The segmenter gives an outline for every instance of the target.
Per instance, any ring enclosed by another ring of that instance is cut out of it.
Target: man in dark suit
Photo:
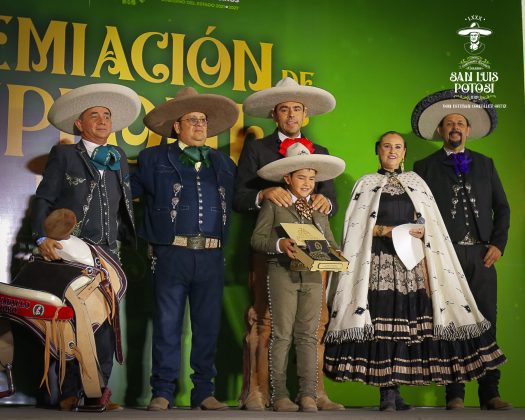
[[[41,254],[47,260],[60,260],[57,250],[63,247],[59,242],[45,236],[43,225],[46,218],[54,209],[65,208],[74,211],[77,221],[73,235],[99,245],[118,262],[118,241],[131,238],[135,235],[127,159],[122,148],[107,145],[107,139],[112,132],[121,130],[131,124],[139,114],[141,106],[139,96],[132,90],[123,86],[112,84],[92,84],[72,90],[55,101],[48,115],[50,123],[63,132],[81,135],[81,140],[75,144],[60,144],[53,147],[50,153],[43,177],[37,189],[31,210],[32,230]],[[108,383],[112,368],[115,345],[114,330],[106,321],[95,334],[97,353],[104,384]],[[67,368],[59,404],[61,410],[71,410],[77,407],[81,388],[80,373],[78,362],[70,362]],[[122,409],[119,405],[109,402],[105,405],[107,410]]]
[[[442,138],[443,148],[414,164],[414,170],[426,181],[432,192],[442,216],[464,272],[479,309],[492,324],[491,333],[496,337],[497,285],[497,277],[494,263],[499,260],[505,249],[510,221],[510,208],[502,185],[492,159],[481,154],[465,148],[466,138],[478,138],[486,136],[495,129],[497,122],[496,114],[488,101],[475,98],[469,100],[456,98],[453,91],[444,91],[428,96],[417,105],[412,116],[413,129],[418,136],[427,139]],[[500,398],[498,389],[500,376],[500,370],[490,370],[478,380],[479,387],[478,392],[481,409],[509,410],[512,406]],[[446,386],[447,409],[461,409],[464,405],[464,384],[455,383]],[[449,113],[453,106],[462,112]]]
[[[152,262],[155,310],[153,321],[152,372],[150,380],[153,395],[148,410],[163,411],[172,406],[176,380],[179,376],[181,359],[181,339],[186,300],[189,300],[192,337],[190,364],[194,372],[191,376],[194,387],[191,393],[191,406],[195,409],[222,410],[228,407],[215,399],[213,379],[216,375],[214,363],[221,316],[224,275],[223,245],[228,236],[236,166],[229,157],[204,145],[206,139],[230,128],[237,119],[239,111],[235,102],[223,96],[208,94],[199,95],[193,88],[183,88],[173,99],[154,108],[144,119],[145,126],[165,137],[177,138],[177,142],[145,149],[138,156],[138,171],[132,176],[132,193],[143,198],[145,209],[143,224],[139,229],[139,235],[152,245]]]
[[[291,78],[284,78],[274,87],[257,92],[249,96],[243,103],[244,112],[249,115],[273,119],[278,126],[274,132],[261,140],[252,141],[245,144],[239,159],[238,174],[235,185],[234,207],[236,211],[256,214],[261,207],[263,200],[269,200],[278,206],[287,207],[292,206],[292,199],[289,192],[278,183],[264,180],[257,175],[257,171],[267,164],[283,157],[281,143],[288,138],[298,141],[302,139],[301,127],[307,115],[316,115],[330,112],[335,106],[335,98],[328,91],[312,86],[301,86]],[[261,410],[269,404],[268,348],[270,335],[270,318],[266,282],[266,255],[253,252],[249,286],[254,297],[254,302],[247,315],[249,327],[245,344],[244,370],[245,374],[242,394],[240,398],[242,407],[249,410]],[[320,410],[339,410],[344,409],[343,405],[331,402],[324,391],[322,366],[324,347],[322,343],[325,327],[328,321],[328,310],[324,302],[320,323],[318,357],[318,373],[319,377],[317,402]],[[336,197],[333,182],[329,181],[317,183],[317,188],[312,197],[313,208],[323,213],[333,215],[337,209]],[[328,149],[314,143],[314,154],[328,154]],[[323,280],[326,290],[326,276]]]

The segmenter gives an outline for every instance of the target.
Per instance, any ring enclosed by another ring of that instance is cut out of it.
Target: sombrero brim
[[[481,99],[475,95],[465,95],[460,93],[456,93],[452,90],[445,90],[428,96],[419,102],[414,109],[412,115],[412,128],[415,134],[420,137],[427,140],[442,140],[437,130],[439,124],[444,117],[450,114],[458,114],[462,115],[469,120],[471,130],[469,139],[478,139],[489,135],[497,126],[497,114],[491,102],[486,99]]]
[[[228,129],[234,125],[237,120],[239,113],[239,109],[236,103],[232,100],[221,95],[209,94],[199,94],[181,98],[172,99],[157,106],[145,116],[144,123],[147,127],[156,133],[166,137],[174,137],[173,125],[179,118],[188,113],[193,112],[201,112],[205,114],[208,120],[207,131],[207,136],[212,137]]]
[[[101,106],[109,109],[111,113],[112,125],[112,131],[114,132],[122,130],[132,124],[139,114],[141,109],[141,103],[137,94],[131,89],[121,85],[104,83],[83,86],[72,90],[57,99],[52,106],[48,114],[48,119],[51,124],[61,131],[71,134],[79,134],[74,123],[85,110],[94,107]]]
[[[479,28],[467,28],[457,31],[458,35],[465,36],[469,36],[472,32],[477,32],[484,36],[488,36],[492,34],[492,32],[493,31],[482,28],[477,27]]]
[[[333,110],[336,105],[335,97],[330,93],[323,89],[311,86],[292,86],[274,87],[262,90],[251,94],[243,103],[243,110],[246,114],[257,117],[270,118],[273,110],[277,104],[285,102],[298,102],[303,104],[307,109],[307,113],[309,116],[327,113]]]
[[[325,181],[339,176],[345,170],[345,161],[338,157],[329,155],[319,154],[303,154],[297,156],[285,157],[272,162],[264,166],[257,171],[258,176],[266,180],[276,182],[281,182],[286,174],[303,169],[314,169],[316,172],[316,182]]]

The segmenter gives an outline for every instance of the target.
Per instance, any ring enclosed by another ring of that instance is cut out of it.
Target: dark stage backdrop
[[[144,114],[185,86],[192,86],[202,93],[224,94],[241,104],[250,93],[273,85],[286,74],[304,84],[322,87],[334,93],[338,105],[331,114],[311,118],[303,132],[348,162],[346,172],[335,181],[341,209],[331,222],[337,238],[341,236],[344,211],[355,179],[378,168],[373,146],[377,135],[390,129],[405,133],[408,144],[408,166],[440,147],[439,143],[421,141],[411,133],[410,117],[413,107],[422,97],[434,91],[461,86],[489,97],[498,108],[499,126],[490,137],[468,144],[471,148],[493,157],[512,206],[510,241],[505,255],[497,265],[499,276],[499,342],[510,360],[502,369],[502,395],[518,406],[524,406],[525,364],[523,255],[525,233],[522,206],[525,182],[523,54],[520,0],[463,0],[422,1],[410,0],[305,0],[301,1],[261,0],[22,0],[2,2],[0,8],[0,224],[0,281],[9,282],[32,246],[27,218],[28,204],[38,183],[49,149],[58,142],[75,140],[49,125],[45,116],[54,100],[68,90],[89,83],[108,82],[129,86],[140,94],[143,106],[141,117],[129,128],[111,137],[111,142],[124,147],[133,165],[140,150],[167,140],[145,130],[141,120]],[[123,250],[125,269],[129,277],[129,289],[123,305],[127,364],[115,368],[111,384],[116,402],[145,405],[150,398],[149,381],[151,334],[151,277],[142,242],[137,249]],[[249,240],[254,218],[236,214],[227,251],[223,320],[217,359],[217,397],[234,405],[240,393],[242,377],[243,314],[250,301],[247,285]],[[237,160],[245,141],[254,141],[273,130],[272,121],[247,117],[241,114],[234,128],[207,142]],[[377,404],[377,390],[358,383],[338,384],[326,381],[329,395],[349,406]],[[444,399],[442,388],[432,386],[403,389],[408,401],[417,405],[443,405]],[[475,22],[493,32],[482,39],[485,49],[475,56],[468,51],[468,40],[457,32]],[[190,387],[188,358],[190,345],[189,325],[184,338],[183,366],[176,405],[188,405]],[[468,385],[466,404],[477,404],[476,384]]]

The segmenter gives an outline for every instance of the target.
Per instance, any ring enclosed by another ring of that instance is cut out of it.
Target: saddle
[[[0,393],[0,398],[12,395],[15,391],[12,360],[14,351],[13,340],[9,325],[9,320],[22,324],[39,337],[44,344],[44,372],[41,385],[45,383],[49,393],[48,372],[51,356],[58,360],[60,385],[65,377],[66,361],[75,359],[79,362],[82,382],[85,396],[89,398],[101,398],[103,386],[94,339],[94,334],[107,319],[113,327],[115,334],[115,356],[119,364],[123,363],[118,305],[127,288],[126,277],[119,264],[112,259],[103,249],[95,245],[88,244],[92,252],[94,264],[92,266],[63,260],[57,261],[46,261],[38,256],[33,256],[22,269],[11,284],[0,283],[0,372],[5,371],[8,379],[8,389]]]

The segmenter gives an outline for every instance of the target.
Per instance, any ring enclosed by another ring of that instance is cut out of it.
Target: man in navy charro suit
[[[192,336],[190,364],[194,372],[191,377],[194,387],[191,393],[191,407],[197,409],[222,410],[228,407],[215,399],[213,379],[217,373],[214,364],[217,338],[219,334],[224,280],[223,245],[226,240],[230,219],[234,180],[236,168],[232,160],[223,154],[204,145],[206,139],[230,128],[238,118],[238,106],[228,98],[211,94],[199,94],[192,88],[183,88],[173,99],[158,106],[145,116],[144,122],[149,129],[165,137],[177,138],[176,142],[145,149],[139,154],[137,171],[132,177],[132,191],[134,196],[141,196],[145,205],[144,219],[138,234],[152,245],[153,255],[152,261],[155,308],[153,323],[152,373],[151,377],[152,399],[147,409],[154,411],[166,410],[172,406],[175,386],[180,370],[182,325],[187,297],[189,302]]]

